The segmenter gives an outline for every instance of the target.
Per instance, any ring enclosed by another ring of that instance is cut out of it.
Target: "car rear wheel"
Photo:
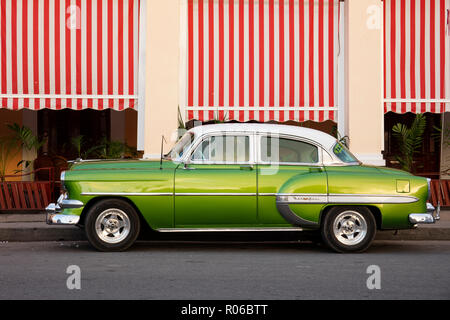
[[[374,217],[368,208],[364,207],[333,207],[325,216],[321,228],[322,237],[326,245],[331,249],[337,252],[343,253],[350,252],[363,252],[371,245],[376,233],[376,222]]]
[[[88,240],[93,247],[100,251],[123,251],[129,248],[135,241],[139,235],[140,227],[140,219],[135,209],[128,203],[119,199],[109,199],[98,202],[90,208],[86,218],[85,229]]]

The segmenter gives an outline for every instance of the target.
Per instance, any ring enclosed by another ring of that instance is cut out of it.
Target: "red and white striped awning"
[[[384,108],[385,112],[393,111],[399,113],[411,112],[416,113],[422,113],[426,112],[439,113],[450,111],[450,54],[449,45],[450,37],[448,28],[449,24],[448,9],[450,9],[450,0],[384,0],[384,73],[385,77],[384,90],[385,101]]]
[[[253,120],[262,121],[314,121],[337,120],[337,57],[339,53],[339,0],[188,0],[187,37],[187,77],[186,102],[187,120],[196,119],[204,122],[213,119],[246,121]]]
[[[137,91],[139,0],[0,0],[0,107],[15,110],[24,108],[37,110],[45,108],[57,110],[62,108],[81,109],[87,108],[100,110],[108,108],[119,110],[136,107]]]

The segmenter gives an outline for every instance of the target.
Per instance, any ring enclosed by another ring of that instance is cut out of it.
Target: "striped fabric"
[[[136,107],[138,58],[138,46],[139,0],[0,0],[0,107],[16,110],[24,108],[36,110],[47,108],[56,110],[64,108],[69,108],[78,110],[88,108],[100,110],[108,108],[119,110]]]
[[[443,103],[443,100],[450,101],[450,58],[448,24],[448,9],[450,9],[450,0],[384,0],[384,72],[385,76],[384,93],[385,99],[384,111],[402,113],[410,112],[417,113],[422,113],[426,112],[439,113],[450,111],[450,103]]]
[[[261,121],[314,121],[337,120],[337,57],[339,53],[339,0],[187,0],[187,74],[186,107],[188,120],[195,119],[202,121],[214,120]]]

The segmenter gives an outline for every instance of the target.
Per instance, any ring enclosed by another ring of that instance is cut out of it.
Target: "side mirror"
[[[188,170],[193,170],[196,168],[193,168],[189,167],[190,162],[188,161],[184,162],[183,163],[183,169]]]

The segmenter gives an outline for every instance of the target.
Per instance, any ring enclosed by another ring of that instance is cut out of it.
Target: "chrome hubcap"
[[[359,213],[355,211],[345,211],[338,215],[334,221],[333,228],[334,234],[337,240],[343,244],[348,245],[356,245],[363,241],[367,233],[367,223],[363,216]]]
[[[120,242],[125,239],[128,235],[130,231],[130,222],[129,218],[126,213],[119,209],[113,208],[104,211],[98,216],[95,223],[95,227],[97,235],[104,242],[112,244]]]

